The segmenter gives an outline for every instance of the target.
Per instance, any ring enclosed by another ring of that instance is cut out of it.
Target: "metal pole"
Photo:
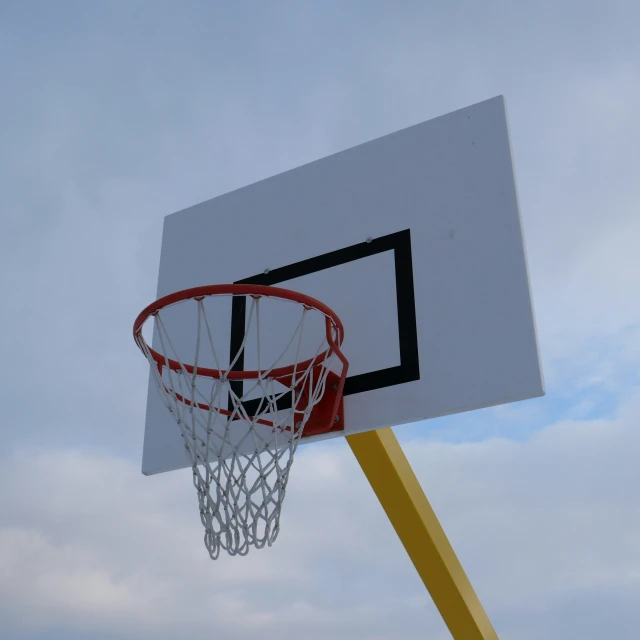
[[[349,444],[449,630],[455,640],[499,640],[497,635],[420,485],[404,453],[391,428],[346,436]]]

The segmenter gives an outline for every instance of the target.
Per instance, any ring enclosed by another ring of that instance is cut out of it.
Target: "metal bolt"
[[[337,424],[340,420],[340,419],[339,415],[336,415],[334,420],[334,424],[335,423]]]
[[[366,241],[367,243],[371,243],[373,239],[372,237],[368,237]]]
[[[270,271],[269,267],[268,269],[267,267],[264,271],[264,273],[265,275],[269,273]]]

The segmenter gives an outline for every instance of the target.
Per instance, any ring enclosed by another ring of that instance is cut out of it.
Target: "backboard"
[[[158,284],[158,298],[183,289],[214,284],[249,283],[283,287],[315,297],[337,312],[346,329],[343,350],[350,363],[344,390],[344,430],[305,438],[304,442],[371,430],[540,396],[544,394],[504,103],[501,96],[346,150],[165,217]],[[150,376],[142,469],[146,475],[190,466],[178,431]],[[234,325],[246,322],[231,307],[219,318],[222,340],[233,341]],[[188,342],[194,327],[177,316],[172,321],[174,334]],[[267,333],[276,342],[287,321],[274,319]]]

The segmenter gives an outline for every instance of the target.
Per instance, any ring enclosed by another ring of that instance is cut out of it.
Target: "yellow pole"
[[[499,640],[497,635],[420,485],[391,428],[351,435],[346,437],[349,444],[448,628],[455,640]]]

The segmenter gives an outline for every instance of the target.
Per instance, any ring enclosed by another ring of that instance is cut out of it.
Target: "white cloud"
[[[16,454],[0,471],[0,484],[17,488],[0,498],[0,590],[3,615],[20,638],[36,625],[88,631],[96,625],[110,629],[113,638],[167,637],[181,632],[204,638],[215,628],[232,638],[287,637],[302,633],[306,637],[419,637],[425,626],[437,637],[443,626],[383,512],[346,445],[300,448],[284,510],[281,535],[273,548],[250,553],[247,558],[224,558],[212,564],[206,553],[189,474],[185,471],[146,479],[126,460],[79,451],[50,451],[31,456]],[[521,444],[499,439],[473,444],[407,442],[405,450],[497,628],[509,627],[512,638],[526,638],[533,628],[539,637],[564,639],[541,613],[575,600],[623,595],[624,602],[640,595],[640,516],[635,508],[635,488],[640,478],[635,456],[640,440],[636,426],[640,394],[617,418],[608,421],[566,422],[551,426]],[[593,624],[593,638],[602,637],[611,624],[604,604]],[[633,638],[629,630],[616,627],[616,638]]]

